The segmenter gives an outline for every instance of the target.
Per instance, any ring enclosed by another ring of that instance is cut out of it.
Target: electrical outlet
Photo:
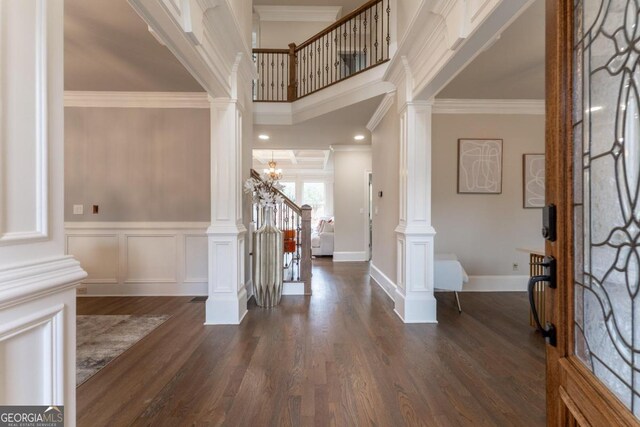
[[[86,295],[87,293],[87,288],[85,287],[78,287],[77,290],[77,295]]]
[[[82,215],[83,213],[83,205],[73,205],[73,214],[76,215]]]
[[[519,264],[517,263],[513,263],[512,265],[513,271],[518,271],[519,269]]]

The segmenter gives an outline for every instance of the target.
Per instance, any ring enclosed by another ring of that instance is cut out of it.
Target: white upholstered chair
[[[434,277],[434,289],[449,290],[454,292],[459,312],[462,313],[458,292],[462,290],[464,284],[468,282],[469,278],[467,274],[455,254],[449,253],[435,253]]]

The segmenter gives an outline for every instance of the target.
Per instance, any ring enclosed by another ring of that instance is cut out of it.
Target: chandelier
[[[274,181],[276,181],[282,178],[282,170],[276,168],[277,164],[274,160],[273,157],[273,151],[272,153],[272,158],[270,162],[268,163],[269,167],[268,169],[264,169],[264,173],[271,179]]]

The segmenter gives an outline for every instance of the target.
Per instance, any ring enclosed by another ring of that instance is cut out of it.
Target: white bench
[[[449,253],[435,253],[434,277],[434,289],[455,291],[454,292],[459,312],[462,313],[458,292],[462,290],[464,284],[470,280],[467,274],[455,254]]]

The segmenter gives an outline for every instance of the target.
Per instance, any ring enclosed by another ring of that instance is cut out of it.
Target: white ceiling
[[[463,70],[438,94],[436,98],[491,99],[545,99],[545,0],[535,0],[535,2],[506,29],[495,43],[477,57]]]
[[[366,129],[366,125],[380,103],[382,96],[378,96],[367,100],[294,125],[254,125],[254,149],[303,149],[326,150],[332,145],[338,145],[355,144],[366,145],[370,144],[370,132]],[[259,134],[267,134],[270,138],[267,142],[258,138]],[[360,134],[366,137],[361,141],[355,141],[353,137]]]
[[[282,169],[285,173],[306,172],[318,172],[329,171],[332,167],[332,163],[329,162],[330,154],[330,150],[269,150],[259,149],[253,151],[253,168],[259,172],[261,172],[268,167],[268,163],[273,159],[277,164],[277,168]]]
[[[365,3],[366,3],[366,0],[254,0],[253,5],[284,5],[289,6],[293,5],[298,6],[341,6],[343,16],[354,10]]]
[[[65,89],[81,91],[169,91],[202,92],[202,88],[185,69],[168,49],[160,44],[149,32],[146,24],[125,0],[65,0],[64,52],[65,58]]]

